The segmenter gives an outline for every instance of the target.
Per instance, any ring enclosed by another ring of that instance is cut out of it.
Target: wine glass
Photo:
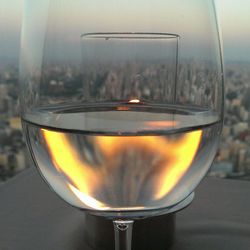
[[[140,1],[85,1],[25,0],[20,65],[20,95],[23,127],[28,147],[37,168],[52,190],[74,207],[96,215],[100,215],[113,220],[115,233],[115,249],[131,249],[132,228],[134,220],[161,214],[177,211],[190,203],[193,197],[193,191],[209,169],[217,150],[223,119],[223,70],[220,38],[214,4],[211,0]]]

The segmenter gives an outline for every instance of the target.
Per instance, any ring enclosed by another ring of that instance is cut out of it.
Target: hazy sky
[[[239,60],[250,61],[250,4],[250,0],[217,0],[218,12],[221,22],[221,27],[223,35],[223,39],[225,54],[226,59]]]
[[[218,12],[221,23],[221,26],[223,37],[225,59],[229,60],[250,61],[250,14],[249,16],[250,8],[250,0],[242,0],[238,1],[234,0],[216,0],[218,8]],[[20,28],[21,24],[22,0],[0,0],[0,63],[6,59],[14,59],[18,57]]]

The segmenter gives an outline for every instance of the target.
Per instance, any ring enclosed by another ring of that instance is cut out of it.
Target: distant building
[[[237,135],[244,131],[246,131],[248,128],[248,123],[246,122],[240,122],[238,123],[233,126],[234,134]]]
[[[14,130],[20,130],[21,132],[22,128],[21,121],[19,117],[13,117],[9,119],[10,128]]]

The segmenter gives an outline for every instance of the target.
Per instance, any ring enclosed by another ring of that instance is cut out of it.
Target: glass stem
[[[114,220],[113,223],[114,227],[115,239],[115,250],[131,250],[132,241],[132,237],[133,225],[134,221],[130,220]]]

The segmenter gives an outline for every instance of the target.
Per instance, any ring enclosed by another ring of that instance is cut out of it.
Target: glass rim
[[[180,39],[180,35],[172,33],[168,33],[144,32],[91,32],[89,33],[84,33],[81,35],[81,39],[94,39],[103,38],[108,40],[109,39],[174,39],[178,40]]]

